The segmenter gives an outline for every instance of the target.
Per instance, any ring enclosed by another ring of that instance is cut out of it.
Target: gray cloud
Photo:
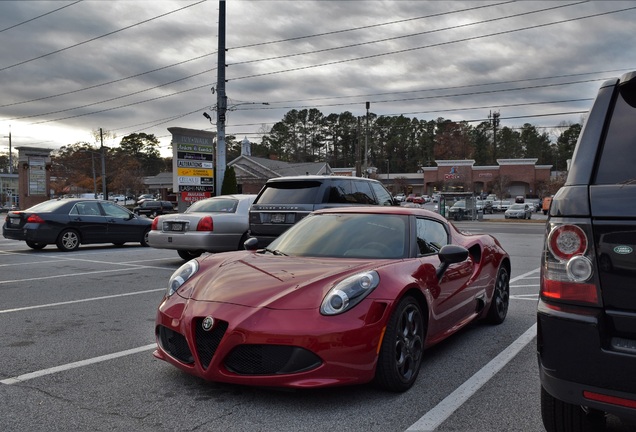
[[[406,114],[421,119],[477,120],[486,118],[491,110],[500,110],[502,126],[516,127],[528,122],[543,128],[581,120],[602,80],[636,68],[636,54],[629,44],[636,10],[636,2],[618,1],[589,2],[565,1],[480,2],[394,1],[226,1],[227,84],[226,89],[233,110],[228,113],[227,133],[256,140],[262,124],[271,126],[291,109],[317,106],[325,115],[347,111],[363,116],[366,101],[371,101],[371,111],[379,115]],[[0,136],[12,131],[14,145],[35,145],[54,148],[80,141],[92,141],[92,131],[101,128],[115,132],[119,138],[106,143],[114,147],[124,135],[139,131],[156,134],[166,149],[170,140],[168,126],[215,130],[201,115],[216,104],[216,96],[209,89],[216,85],[218,17],[218,2],[172,1],[84,1],[78,2],[40,1],[0,1]],[[7,142],[0,141],[0,152],[6,151]],[[267,101],[269,106],[252,104]]]

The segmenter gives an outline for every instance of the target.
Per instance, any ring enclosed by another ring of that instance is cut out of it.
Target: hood
[[[307,258],[266,255],[252,252],[233,254],[234,258],[229,260],[213,262],[209,266],[203,261],[196,279],[192,281],[194,285],[191,297],[195,300],[235,304],[250,307],[266,307],[274,309],[314,309],[319,307],[325,295],[333,285],[349,275],[372,268],[376,268],[379,262],[371,263],[367,260],[334,258]]]

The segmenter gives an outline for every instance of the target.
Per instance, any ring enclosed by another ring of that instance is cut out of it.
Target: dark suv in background
[[[391,195],[379,181],[367,178],[336,176],[294,176],[269,179],[257,196],[249,211],[250,236],[258,238],[260,248],[267,245],[290,227],[316,209],[357,205],[396,205]]]
[[[608,414],[614,415],[630,425],[636,420],[636,71],[605,82],[600,89],[577,143],[565,185],[552,198],[546,230],[538,308],[537,346],[541,386],[541,406],[543,422],[547,431],[602,431]]]
[[[139,205],[133,208],[133,212],[138,215],[144,215],[153,218],[159,215],[170,213],[174,213],[175,211],[173,204],[169,201],[149,200],[143,200]]]

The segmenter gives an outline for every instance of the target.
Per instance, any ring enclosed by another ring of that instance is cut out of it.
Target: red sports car
[[[355,384],[374,381],[382,388],[392,391],[405,391],[412,386],[419,372],[424,349],[446,338],[474,320],[483,319],[494,324],[503,323],[508,310],[510,259],[497,240],[489,235],[467,235],[437,214],[423,209],[390,206],[325,209],[312,213],[280,236],[265,249],[256,249],[257,238],[250,239],[244,244],[247,250],[217,254],[188,261],[171,276],[167,292],[159,307],[156,322],[157,357],[187,372],[211,381],[263,386],[301,388]]]

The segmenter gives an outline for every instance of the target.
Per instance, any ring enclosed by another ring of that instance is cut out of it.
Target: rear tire
[[[375,382],[377,386],[385,390],[396,392],[403,392],[409,389],[414,383],[418,376],[422,360],[426,332],[424,320],[420,306],[416,299],[411,296],[406,296],[399,303],[396,309],[390,318],[385,332],[378,358],[376,369]]]
[[[493,324],[502,324],[506,317],[509,305],[509,276],[505,267],[500,266],[498,271],[493,293],[493,297],[486,317],[486,322]]]
[[[181,250],[177,250],[178,255],[184,260],[188,261],[194,258],[200,257],[199,256],[203,253],[200,251]]]
[[[68,252],[73,251],[78,249],[81,243],[79,233],[72,229],[64,229],[59,235],[57,239],[56,244],[59,250],[64,252]]]
[[[605,430],[606,422],[604,413],[596,410],[586,409],[580,406],[567,403],[557,399],[551,395],[541,386],[541,413],[544,426],[547,432],[567,432],[571,431],[584,432],[599,432]]]
[[[26,241],[26,245],[31,248],[35,250],[39,250],[42,249],[48,245],[45,243],[39,243],[30,241]]]
[[[141,246],[145,247],[149,247],[148,240],[150,229],[149,227],[148,229],[144,231],[142,238],[140,242]]]

